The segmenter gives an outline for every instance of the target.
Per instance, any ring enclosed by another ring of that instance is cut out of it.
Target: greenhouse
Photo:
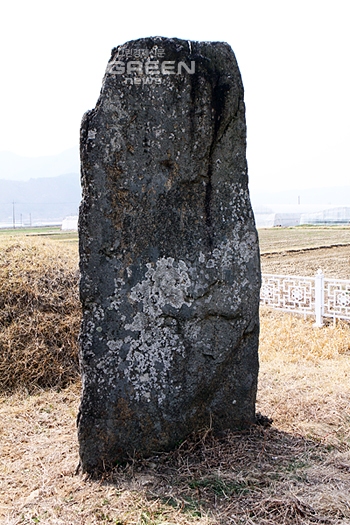
[[[309,213],[305,213],[301,214],[300,224],[327,225],[350,224],[350,207],[334,207],[336,208],[325,209],[321,211],[317,212]]]

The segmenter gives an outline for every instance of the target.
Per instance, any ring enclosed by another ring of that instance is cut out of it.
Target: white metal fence
[[[350,320],[350,280],[330,279],[326,279],[323,274],[322,270],[318,270],[315,277],[307,277],[284,275],[263,274],[260,298],[261,303],[280,310],[315,316],[315,325],[321,327],[323,324],[323,318],[326,317]]]

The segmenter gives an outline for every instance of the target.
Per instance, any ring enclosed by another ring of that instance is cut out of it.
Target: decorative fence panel
[[[340,318],[350,320],[350,281],[346,280],[324,279],[324,309],[323,314],[325,317]]]
[[[326,279],[320,269],[314,277],[309,277],[267,274],[262,274],[262,284],[260,298],[261,303],[280,310],[308,315],[314,315],[316,326],[323,326],[323,317],[339,318],[341,319],[350,320],[350,280]]]

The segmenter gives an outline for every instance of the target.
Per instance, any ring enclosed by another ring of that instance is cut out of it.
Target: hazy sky
[[[38,156],[58,153],[78,143],[81,117],[85,111],[95,106],[104,72],[112,48],[128,40],[155,35],[196,40],[217,40],[229,42],[235,52],[243,79],[247,112],[249,177],[252,188],[277,189],[350,184],[350,162],[349,158],[350,136],[350,0],[238,0],[204,2],[177,0],[170,2],[156,0],[100,1],[78,0],[17,0],[2,5],[0,18],[1,60],[1,81],[0,85],[1,119],[0,151],[8,150],[24,156]]]

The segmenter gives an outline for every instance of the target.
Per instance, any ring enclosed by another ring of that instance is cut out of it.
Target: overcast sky
[[[235,52],[241,72],[245,89],[249,174],[251,188],[279,189],[350,184],[350,71],[349,61],[350,43],[350,0],[239,0],[202,2],[178,0],[172,2],[139,0],[100,1],[78,0],[16,0],[2,4],[0,21],[1,57],[1,81],[0,85],[1,119],[0,151],[9,151],[26,156],[39,156],[59,153],[79,143],[80,119],[86,110],[94,107],[98,97],[104,72],[112,48],[131,39],[155,35],[195,40],[216,40],[228,42]]]

